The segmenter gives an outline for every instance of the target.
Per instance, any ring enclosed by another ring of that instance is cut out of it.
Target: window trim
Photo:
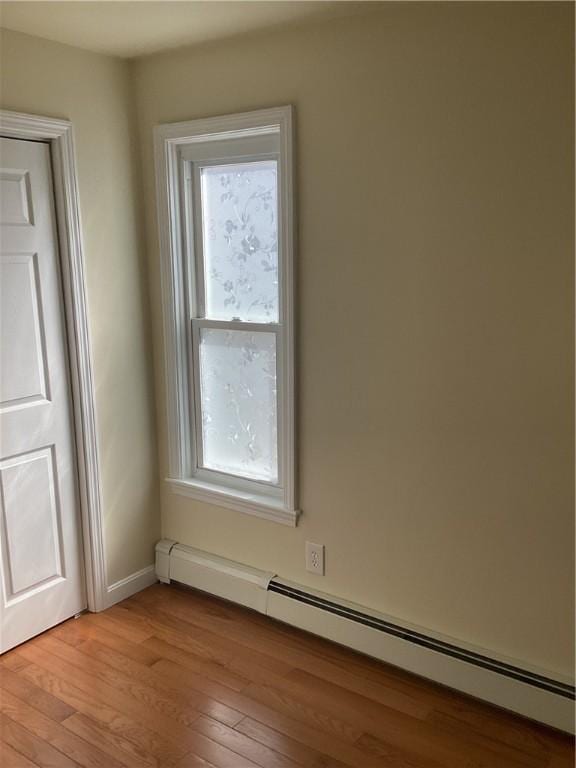
[[[165,481],[174,493],[289,525],[296,526],[300,512],[297,507],[295,464],[294,322],[294,203],[292,133],[292,106],[286,106],[239,114],[156,126],[154,132],[157,196],[158,231],[160,254],[167,420],[168,474]],[[188,193],[184,170],[187,146],[200,143],[210,146],[210,151],[199,162],[222,159],[224,145],[220,141],[236,140],[236,146],[242,147],[242,138],[277,134],[279,141],[278,161],[279,173],[279,239],[281,243],[280,324],[272,324],[269,330],[283,326],[283,333],[277,334],[278,346],[279,425],[282,487],[271,487],[251,481],[229,481],[210,470],[216,481],[212,483],[203,471],[194,474],[193,431],[194,412],[192,366],[192,325],[189,314],[191,279],[186,261],[188,235],[183,204]]]

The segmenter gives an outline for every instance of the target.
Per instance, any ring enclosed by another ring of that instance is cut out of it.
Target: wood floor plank
[[[317,706],[307,698],[294,693],[276,684],[262,685],[251,684],[244,692],[246,696],[281,712],[296,720],[310,724],[326,733],[353,744],[363,735],[364,731],[362,727],[350,723],[336,712]],[[334,710],[338,709],[339,704],[335,703]]]
[[[184,725],[154,708],[147,699],[143,700],[123,691],[125,685],[120,689],[108,684],[80,667],[73,665],[35,645],[22,646],[21,652],[38,665],[70,684],[78,688],[96,700],[108,704],[115,709],[122,712],[161,736],[168,739],[175,745],[185,744],[189,733],[188,728]]]
[[[285,636],[285,627],[245,626],[252,616],[241,614],[242,621],[234,622],[229,612],[231,607],[222,606],[222,601],[218,601],[218,611],[197,611],[196,592],[192,601],[189,592],[168,589],[162,592],[162,587],[154,587],[155,592],[139,594],[124,604],[129,611],[147,611],[165,623],[169,620],[172,627],[184,636],[206,636],[213,641],[220,641],[222,635],[234,640],[239,652],[258,653],[260,662],[264,661],[267,670],[279,675],[288,675],[295,669],[303,670],[365,696],[371,697],[383,704],[387,704],[419,717],[425,717],[438,702],[437,688],[413,676],[405,675],[403,679],[394,670],[385,675],[379,667],[379,680],[374,673],[359,675],[350,670],[358,670],[362,658],[347,649],[338,649],[339,664],[330,659],[330,650],[324,646],[333,646],[320,638]],[[347,668],[340,666],[343,658],[352,658],[355,666]],[[304,644],[308,638],[315,644],[313,651]],[[250,681],[266,683],[265,675]],[[367,659],[368,666],[371,670],[374,660]],[[253,621],[265,618],[255,614]],[[116,606],[118,612],[127,609]],[[232,611],[240,611],[234,605]],[[442,702],[447,695],[443,692]]]
[[[87,640],[96,640],[101,644],[146,666],[150,666],[162,657],[138,641],[138,643],[124,639],[121,635],[108,630],[101,625],[99,617],[87,614],[76,621],[62,624],[51,634],[72,646],[77,647]]]
[[[4,689],[0,701],[0,709],[2,713],[77,763],[85,768],[122,768],[121,764],[117,761],[68,731],[60,724],[55,722]]]
[[[495,744],[494,740],[479,732],[472,730],[466,732],[447,722],[443,724],[437,722],[432,729],[429,722],[420,725],[411,718],[406,716],[402,708],[385,707],[318,678],[302,670],[298,670],[279,682],[280,686],[294,692],[300,691],[300,696],[308,696],[309,700],[316,702],[322,709],[332,711],[337,710],[346,721],[376,736],[387,733],[389,742],[398,750],[402,748],[401,737],[392,739],[391,733],[397,734],[417,732],[422,736],[426,734],[430,741],[444,739],[458,745],[462,742],[462,752],[466,750],[490,760],[495,768],[500,764],[521,765],[530,768],[541,768],[543,759],[538,755],[532,755],[502,742]],[[290,686],[292,682],[296,683],[297,689]],[[427,755],[433,755],[432,751],[428,750]],[[338,702],[336,709],[333,702]]]
[[[408,694],[394,687],[386,686],[351,674],[325,661],[312,656],[307,656],[300,651],[285,652],[282,648],[277,653],[285,657],[279,667],[264,669],[249,659],[243,665],[239,654],[230,658],[222,651],[218,657],[219,664],[225,664],[243,675],[244,685],[239,677],[236,684],[231,686],[241,691],[249,682],[264,683],[268,681],[270,672],[284,676],[307,671],[357,694],[415,716],[424,718],[431,712],[432,704],[428,701],[420,702],[413,691]],[[174,634],[158,631],[166,639],[162,640],[155,636],[146,641],[145,645],[170,659],[201,673],[197,666],[198,640],[197,633],[193,642],[188,641],[194,626],[180,621],[178,627],[179,631]],[[200,653],[209,653],[214,659],[215,653],[214,644],[206,640],[206,648],[201,648]],[[269,643],[265,649],[270,650]]]
[[[175,762],[187,752],[186,747],[178,746],[176,742],[147,728],[141,721],[127,716],[121,708],[121,703],[115,702],[120,709],[115,709],[99,700],[94,694],[80,689],[35,664],[31,663],[22,673],[38,686],[58,697],[112,733],[134,745],[135,749],[152,758],[155,765],[163,761]]]
[[[220,636],[232,637],[240,643],[246,643],[249,648],[266,648],[267,653],[284,660],[292,653],[302,652],[294,666],[306,668],[303,664],[329,662],[333,668],[357,675],[365,680],[379,681],[386,687],[396,687],[412,696],[416,690],[420,698],[424,689],[429,696],[445,700],[447,695],[460,695],[436,684],[379,662],[350,649],[326,641],[320,638],[257,613],[190,589],[177,586],[156,585],[148,590],[138,594],[116,608],[132,610],[136,606],[147,606],[155,612],[160,610],[165,614],[171,615]]]
[[[22,656],[18,654],[18,649],[15,649],[4,654],[0,658],[0,668],[6,668],[18,673],[22,668],[26,666],[28,662]]]
[[[210,706],[205,708],[205,713],[211,716],[214,711],[219,715],[219,710],[214,708],[214,703],[225,705],[227,713],[232,712],[233,716],[228,724],[234,725],[246,714],[245,707],[252,705],[249,699],[222,685],[205,679],[188,670],[182,675],[183,670],[179,667],[167,662],[165,666],[163,661],[154,664],[150,670],[139,669],[132,665],[128,667],[125,659],[119,659],[112,653],[102,648],[98,649],[98,643],[91,641],[88,645],[81,644],[92,658],[95,654],[102,659],[103,664],[110,662],[118,669],[123,669],[126,673],[131,672],[140,676],[144,673],[155,676],[154,680],[166,689],[171,690],[173,684],[183,690],[187,690],[189,696],[195,696],[199,693],[210,697]],[[59,646],[44,640],[43,645],[57,653],[62,659],[71,657]],[[78,649],[73,650],[71,660],[82,667],[83,661],[82,657],[77,655]],[[349,740],[354,740],[360,735],[360,731],[350,730]],[[154,682],[147,677],[148,682]],[[165,674],[168,669],[169,675]],[[223,719],[218,716],[216,719]]]
[[[158,682],[162,679],[154,671],[131,662],[126,658],[109,650],[105,652],[106,660],[96,656],[98,651],[89,652],[97,646],[87,644],[88,653],[70,647],[53,637],[44,636],[38,639],[38,646],[80,669],[85,670],[98,679],[120,692],[130,696],[176,722],[186,726],[191,726],[205,708],[212,713],[211,701],[193,692],[188,692],[185,696],[172,695]],[[239,722],[240,713],[230,713],[229,719],[232,723]],[[214,706],[219,716],[224,708]]]
[[[469,705],[472,700],[464,694],[364,655],[351,649],[334,643],[245,608],[180,585],[169,586],[158,584],[121,605],[131,608],[133,600],[167,608],[172,601],[176,601],[182,611],[197,617],[199,613],[207,612],[209,616],[234,617],[237,625],[246,623],[259,628],[258,642],[265,643],[267,651],[279,654],[295,668],[305,670],[336,684],[385,704],[389,701],[389,691],[403,692],[409,699],[416,699],[430,709],[452,702],[455,707]]]
[[[295,683],[298,688],[311,689],[316,694],[321,694],[326,699],[332,700],[336,699],[350,709],[355,720],[364,723],[363,727],[368,728],[371,721],[376,723],[382,718],[388,718],[391,711],[401,713],[417,719],[423,719],[430,713],[429,706],[420,704],[418,701],[393,691],[386,697],[384,702],[375,700],[341,685],[324,679],[304,669],[296,669],[284,677],[287,683]]]
[[[176,768],[216,768],[213,763],[210,763],[202,758],[190,753],[180,760]]]
[[[470,727],[462,728],[462,720],[446,713],[434,712],[427,721],[440,729],[443,734],[452,734],[456,740],[461,738],[462,733],[466,733],[466,738],[477,745],[507,757],[511,761],[516,761],[530,768],[541,768],[542,765],[546,765],[550,758],[550,751],[532,742],[533,747],[527,748],[527,742],[523,739],[513,739],[510,732],[503,734],[495,729],[489,731],[484,727]]]
[[[544,762],[550,758],[558,744],[565,748],[567,738],[558,735],[541,725],[489,706],[481,702],[468,699],[458,702],[444,702],[441,709],[433,709],[427,719],[432,723],[459,732],[473,732],[492,740],[497,748],[502,743],[513,747]]]
[[[547,765],[547,768],[574,768],[575,763],[573,755],[553,755],[550,761]]]
[[[235,726],[236,730],[288,757],[304,768],[346,768],[345,764],[338,760],[316,750],[302,743],[251,718],[247,717]]]
[[[328,734],[313,725],[291,717],[285,713],[248,696],[231,691],[226,694],[226,700],[239,711],[256,720],[324,754],[341,761],[346,765],[355,768],[384,768],[385,763],[372,755],[366,755],[351,743],[336,736],[332,733]],[[162,660],[154,666],[161,670],[165,675],[187,680],[188,670],[170,661]]]
[[[236,643],[232,654],[230,640],[223,636],[177,618],[158,607],[153,607],[138,601],[131,601],[116,607],[126,613],[136,616],[150,628],[154,636],[184,649],[201,658],[229,669],[233,672],[252,681],[255,675],[261,675],[260,680],[265,681],[265,672],[270,671],[280,675],[288,673],[293,667],[280,658],[275,658],[267,654],[263,645],[258,649],[244,646]],[[144,641],[147,646],[153,641]]]
[[[212,698],[204,693],[193,690],[181,681],[173,679],[167,680],[153,668],[148,668],[117,652],[108,647],[101,645],[98,641],[90,640],[81,644],[78,649],[90,657],[110,666],[116,671],[124,673],[132,679],[138,680],[156,690],[160,691],[167,697],[184,703],[194,708],[194,721],[199,711],[228,725],[234,725],[242,719],[243,715],[225,704]]]
[[[140,748],[136,748],[131,742],[106,728],[101,726],[95,721],[79,712],[67,718],[62,724],[65,728],[90,743],[98,747],[127,768],[144,768],[148,766],[154,767],[158,764],[157,760]]]
[[[330,661],[298,651],[288,656],[294,663],[296,670],[310,673],[317,677],[346,689],[351,692],[388,706],[395,708],[417,717],[425,717],[431,712],[436,701],[428,694],[423,696],[421,691],[416,686],[399,685],[395,679],[387,679],[385,684],[381,681],[361,676],[349,670],[344,669]]]
[[[292,696],[281,688],[251,684],[240,694],[213,683],[210,689],[213,696],[233,707],[244,715],[251,715],[257,703],[264,704],[273,709],[280,711],[297,720],[313,724],[326,732],[334,735],[343,740],[353,743],[364,733],[362,728],[353,726],[340,719],[337,715],[333,715],[309,706],[304,695],[300,698]],[[202,681],[198,681],[194,673],[190,673],[172,662],[163,660],[156,663],[153,668],[174,679],[185,680],[191,686],[202,685]]]
[[[97,615],[99,625],[104,629],[116,634],[131,642],[138,643],[142,642],[152,635],[152,631],[132,622],[125,620],[119,622],[115,620],[115,616],[112,612],[113,609],[109,609],[106,613],[101,613]]]
[[[8,743],[0,741],[0,765],[4,768],[39,768],[38,764],[34,763],[22,754],[11,747]]]
[[[14,695],[25,701],[32,706],[55,721],[60,722],[73,714],[75,710],[64,702],[43,690],[21,675],[14,672],[8,669],[2,669],[0,672],[0,689],[11,692]]]
[[[280,637],[272,627],[267,628],[250,624],[240,612],[237,617],[225,611],[220,604],[216,604],[213,611],[202,610],[202,603],[197,604],[198,610],[193,610],[187,594],[174,590],[154,590],[145,595],[139,594],[128,602],[127,606],[135,605],[147,606],[155,611],[159,611],[195,627],[218,637],[223,637],[236,642],[239,646],[283,661],[286,653],[286,645],[278,641]]]
[[[514,760],[497,752],[479,747],[464,737],[456,739],[433,730],[428,731],[423,728],[406,732],[400,732],[390,728],[379,735],[365,734],[357,743],[359,747],[390,761],[394,758],[398,749],[405,749],[415,767],[428,759],[444,767],[459,766],[463,768],[527,768],[526,763],[521,760]],[[541,763],[540,768],[544,768],[545,763]]]
[[[263,768],[298,768],[298,764],[291,759],[236,730],[202,716],[194,725],[194,729],[211,739],[250,760]]]
[[[503,745],[495,751],[485,738],[472,733],[455,733],[374,703],[363,701],[358,697],[330,684],[303,673],[296,684],[286,678],[276,678],[267,686],[249,686],[244,693],[281,710],[305,722],[313,722],[321,729],[345,739],[350,739],[362,748],[366,748],[378,755],[411,765],[418,759],[432,761],[442,765],[447,765],[471,756],[481,765],[483,761],[492,768],[510,768],[523,766],[534,768],[541,763],[512,748]],[[370,741],[369,735],[373,736],[377,741]]]
[[[167,593],[157,589],[153,592],[139,593],[128,600],[114,607],[116,617],[128,613],[135,616],[140,614],[140,618],[162,616],[163,623],[170,617],[185,624],[179,623],[175,626],[186,627],[186,631],[190,632],[190,626],[194,626],[194,634],[220,640],[230,640],[246,627],[246,634],[252,634],[260,632],[259,627],[245,625],[245,617],[241,614],[235,619],[231,616],[225,619],[220,608],[221,604],[228,605],[222,601],[215,601],[215,609],[209,613],[203,609],[201,604],[191,606],[188,601],[188,594],[168,588]],[[255,652],[266,656],[265,648],[262,644]],[[226,629],[230,629],[233,634],[227,634]],[[245,646],[240,644],[239,649],[243,650]],[[274,659],[270,656],[270,662],[274,664]]]
[[[366,690],[356,690],[354,685],[377,684],[388,690],[393,689],[403,692],[411,698],[415,696],[431,708],[439,709],[451,702],[455,708],[470,706],[470,697],[358,653],[352,650],[324,640],[296,628],[275,621],[265,616],[180,585],[167,585],[158,584],[126,601],[123,605],[131,609],[134,603],[144,604],[182,618],[202,628],[219,624],[221,632],[239,643],[246,642],[251,645],[253,637],[261,646],[265,645],[267,653],[280,654],[283,659],[292,662],[294,658],[282,646],[301,651],[308,661],[303,663],[301,658],[292,666],[309,671],[318,676],[367,696]],[[334,679],[337,669],[350,682]],[[353,682],[355,677],[364,683]],[[523,718],[515,718],[522,723]]]
[[[191,752],[178,763],[177,768],[188,768],[194,764],[194,760],[200,758],[206,761],[215,768],[259,768],[257,764],[239,754],[216,742],[204,736],[200,733],[195,733],[193,741],[191,743]]]
[[[2,740],[16,751],[24,755],[34,764],[42,768],[78,768],[78,764],[44,740],[29,731],[17,722],[0,713],[0,733]]]
[[[217,655],[218,661],[206,660],[206,651],[202,649],[203,656],[198,655],[198,642],[191,642],[187,637],[177,636],[172,632],[164,632],[163,636],[170,641],[154,636],[145,641],[143,646],[148,648],[160,658],[156,660],[167,659],[175,661],[188,669],[195,674],[226,686],[238,692],[242,690],[260,674],[255,670],[259,670],[262,675],[266,674],[253,662],[245,665],[231,654],[227,657],[221,654]],[[213,647],[210,653],[213,658],[217,657]],[[232,667],[240,671],[244,676],[232,670]]]
[[[449,768],[467,752],[469,745],[461,745],[448,756],[445,751],[435,756],[430,751],[413,748],[413,733],[419,733],[427,726],[422,721],[391,711],[376,724],[366,717],[365,726],[374,733],[387,735],[378,740],[377,749],[374,742],[367,741],[363,726],[364,718],[345,702],[337,699],[327,700],[312,689],[302,690],[277,680],[275,684],[264,686],[251,686],[243,693],[304,723],[311,723],[328,737],[335,736],[380,759],[382,765],[392,765],[404,768],[419,766],[423,768]],[[499,763],[496,755],[493,768],[503,768],[504,763]],[[514,764],[510,764],[510,768],[519,768]],[[425,736],[430,739],[430,732]]]

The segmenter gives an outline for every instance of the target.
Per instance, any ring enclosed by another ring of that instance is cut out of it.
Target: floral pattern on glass
[[[274,483],[278,480],[277,428],[276,337],[274,333],[202,328],[200,332],[200,386],[202,425],[203,467],[247,478]]]
[[[278,322],[278,280],[277,161],[259,161],[232,165],[205,167],[201,169],[201,200],[204,260],[205,306],[206,318],[222,320],[240,320],[250,322]]]

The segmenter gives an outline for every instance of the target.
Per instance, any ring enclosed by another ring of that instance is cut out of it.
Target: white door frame
[[[102,518],[102,503],[97,438],[92,358],[90,344],[81,223],[74,151],[73,127],[70,121],[0,110],[0,135],[11,138],[46,141],[50,143],[59,244],[59,254],[62,272],[69,359],[71,374],[77,464],[88,605],[89,611],[98,612],[106,607],[107,586]]]

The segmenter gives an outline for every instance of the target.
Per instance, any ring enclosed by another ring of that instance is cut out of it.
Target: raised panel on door
[[[26,225],[33,224],[30,182],[30,175],[27,170],[11,169],[0,169],[0,225]]]
[[[46,448],[10,458],[0,462],[1,525],[3,545],[3,561],[2,574],[7,605],[45,588],[65,577],[61,543],[61,510],[58,497],[58,484],[55,472],[54,445]],[[34,530],[34,535],[30,537],[30,530]]]
[[[44,342],[43,315],[40,299],[38,261],[38,253],[1,253],[0,258],[0,347],[2,351],[2,366],[0,372],[0,411],[25,406],[34,402],[47,399],[46,376],[46,355]],[[17,336],[19,343],[12,343]]]
[[[82,610],[86,606],[69,368],[53,195],[49,144],[1,138],[0,143],[0,567],[1,585],[0,650],[4,651]]]

